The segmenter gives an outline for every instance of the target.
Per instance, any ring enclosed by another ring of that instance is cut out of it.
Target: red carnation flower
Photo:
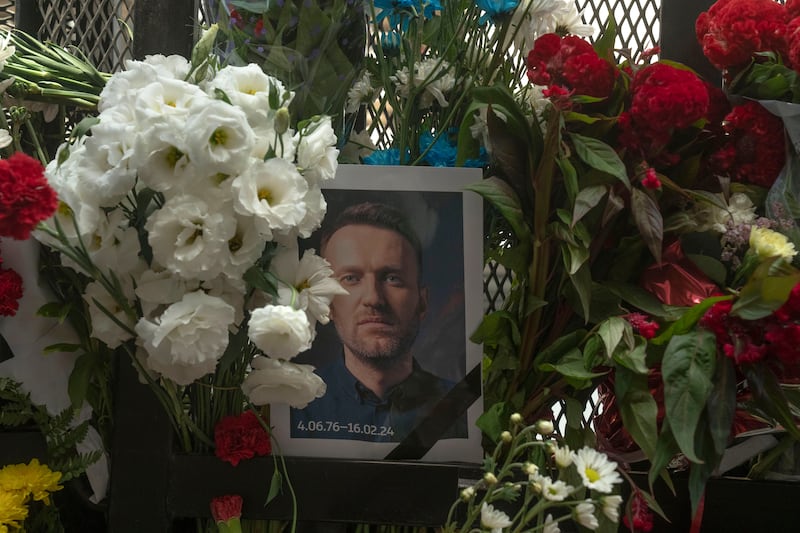
[[[708,11],[700,14],[696,21],[695,27],[697,39],[701,44],[705,55],[713,65],[722,70],[745,66],[752,60],[754,52],[773,51],[786,57],[786,23],[788,19],[785,7],[773,0],[718,0]]]
[[[262,426],[256,414],[251,411],[247,411],[238,416],[228,416],[221,419],[215,427],[214,435],[215,439],[215,453],[217,457],[236,466],[241,460],[259,456],[271,454],[271,443],[269,435]]]
[[[15,316],[19,306],[19,301],[23,294],[22,279],[20,275],[12,269],[7,269],[0,267],[0,316]],[[0,258],[0,265],[2,265],[2,258]]]
[[[722,147],[710,157],[709,163],[715,172],[728,176],[735,181],[753,184],[768,188],[773,184],[785,164],[785,153],[783,124],[780,118],[772,114],[755,101],[747,101],[743,104],[735,107],[725,118],[723,125],[727,135]]]
[[[590,43],[577,36],[561,36],[551,33],[540,36],[534,43],[533,49],[528,54],[527,63],[528,69],[527,74],[530,81],[535,84],[548,86],[557,85],[581,95],[605,97],[610,94],[618,75],[617,69],[609,62],[599,57]]]
[[[789,64],[796,67],[800,65],[800,14],[791,19],[787,26],[787,60]]]
[[[7,236],[20,240],[27,239],[32,231],[38,223],[50,217],[55,211],[57,207],[57,196],[44,177],[44,168],[39,161],[23,153],[19,152],[14,154],[8,159],[0,160],[0,236]]]
[[[644,68],[635,75],[631,85],[632,99],[630,107],[620,122],[620,142],[623,147],[637,151],[645,158],[672,159],[669,155],[661,153],[670,141],[674,130],[686,128],[707,115],[709,107],[709,95],[705,83],[692,72],[674,67],[664,63],[655,63]]]
[[[242,512],[243,498],[239,495],[226,495],[213,498],[210,503],[210,507],[213,519],[216,523],[223,522],[227,522],[234,519],[240,519]]]

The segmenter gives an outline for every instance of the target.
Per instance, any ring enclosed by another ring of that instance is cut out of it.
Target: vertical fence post
[[[134,26],[133,51],[135,59],[142,59],[149,54],[179,54],[188,57],[191,51],[198,9],[196,0],[137,0],[133,7],[133,22]]]
[[[662,0],[661,13],[661,57],[683,63],[693,69],[705,79],[712,83],[719,85],[721,78],[720,72],[710,64],[703,54],[695,33],[695,22],[699,14],[708,10],[717,0]]]

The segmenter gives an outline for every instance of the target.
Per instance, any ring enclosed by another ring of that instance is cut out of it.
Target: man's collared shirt
[[[400,442],[425,418],[444,395],[453,387],[454,383],[427,372],[414,359],[412,373],[408,378],[391,389],[385,399],[381,399],[353,376],[345,366],[344,361],[341,357],[332,364],[316,371],[327,385],[327,392],[323,397],[315,400],[303,409],[291,409],[291,437],[296,438],[317,438],[359,440],[375,442]],[[466,437],[466,423],[462,415],[445,437]]]

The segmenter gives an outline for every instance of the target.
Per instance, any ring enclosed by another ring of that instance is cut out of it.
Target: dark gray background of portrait
[[[466,375],[466,347],[464,291],[463,193],[456,192],[349,190],[327,189],[323,192],[329,208],[322,226],[332,223],[343,209],[351,205],[369,201],[392,205],[403,211],[419,235],[423,249],[423,283],[429,289],[429,307],[411,351],[423,368],[443,378],[457,382]],[[333,322],[325,326],[317,325],[317,336],[310,350],[297,356],[295,362],[311,364],[319,368],[326,365],[343,352]],[[304,248],[314,248],[319,252],[320,230],[301,243]]]

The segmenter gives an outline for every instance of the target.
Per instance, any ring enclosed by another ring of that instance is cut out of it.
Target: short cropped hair
[[[355,225],[365,225],[394,231],[406,239],[414,251],[417,260],[418,276],[421,281],[422,271],[422,248],[420,240],[405,214],[395,207],[386,204],[374,202],[365,202],[352,205],[343,210],[331,223],[323,226],[321,234],[320,249],[323,254],[330,239],[336,231],[346,226]]]

